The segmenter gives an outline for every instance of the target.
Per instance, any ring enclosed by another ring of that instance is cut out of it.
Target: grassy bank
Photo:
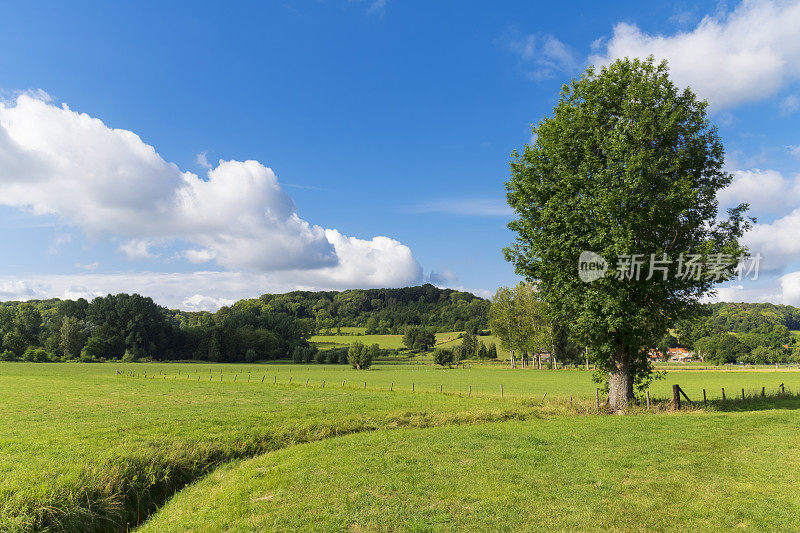
[[[251,456],[290,445],[355,432],[407,426],[420,427],[530,416],[536,409],[522,399],[500,403],[487,399],[437,395],[388,394],[384,391],[278,385],[240,378],[233,382],[235,367],[201,368],[203,379],[177,379],[178,365],[158,365],[170,371],[169,379],[156,373],[155,365],[0,364],[0,531],[52,529],[58,531],[123,530],[148,516],[176,490],[229,460]],[[153,375],[157,378],[132,378],[114,375],[115,368]],[[224,381],[209,381],[208,376],[223,370]]]
[[[800,479],[800,413],[780,410],[759,412],[608,417],[561,417],[556,419],[364,434],[290,448],[224,467],[177,495],[142,528],[142,532],[229,530],[252,531],[303,531],[313,524],[315,531],[704,531],[800,530],[800,496],[795,489]]]
[[[179,489],[215,470],[220,465],[298,444],[354,433],[406,427],[430,427],[594,413],[594,389],[590,371],[513,370],[492,364],[450,370],[428,365],[379,365],[368,371],[357,371],[343,365],[324,365],[96,364],[50,364],[0,363],[0,530],[119,530],[142,521]],[[683,372],[655,384],[653,398],[667,398],[674,380],[695,399],[701,388],[727,387],[729,398],[739,395],[741,387],[756,395],[764,385],[772,393],[782,381],[787,392],[800,389],[800,372],[716,372]],[[711,409],[771,409],[771,402],[750,401],[710,405]],[[782,407],[797,406],[786,399]],[[502,384],[505,398],[498,398]]]

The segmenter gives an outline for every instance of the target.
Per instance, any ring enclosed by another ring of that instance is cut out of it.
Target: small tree
[[[478,359],[487,359],[488,357],[488,353],[486,345],[482,342],[481,341],[478,348],[477,355]]]
[[[348,362],[356,369],[367,369],[371,366],[376,350],[379,354],[379,348],[377,344],[368,347],[359,341],[355,341],[348,349]]]
[[[435,343],[435,334],[431,331],[421,326],[406,326],[403,340],[403,344],[411,350],[418,351],[428,351]]]
[[[467,359],[475,357],[478,349],[477,345],[478,343],[476,335],[469,332],[463,333],[462,341],[462,345],[464,353],[464,358]]]
[[[498,358],[498,355],[496,346],[494,343],[490,343],[490,344],[487,350],[487,356],[488,358],[493,360]]]
[[[453,361],[453,351],[448,349],[441,348],[437,348],[434,352],[434,363],[443,366],[450,366]]]

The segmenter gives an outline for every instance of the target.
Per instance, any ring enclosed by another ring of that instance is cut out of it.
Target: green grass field
[[[800,415],[795,411],[770,411],[753,413],[619,417],[574,417],[357,435],[295,447],[224,467],[179,494],[145,525],[143,532],[222,530],[239,531],[261,530],[390,531],[787,531],[800,529],[800,494],[795,490],[800,478]]]
[[[310,338],[310,342],[321,348],[337,346],[348,346],[355,342],[360,342],[367,345],[376,344],[385,349],[399,349],[404,347],[402,340],[404,335],[367,335],[363,334],[365,328],[342,328],[343,332],[346,330],[351,330],[348,335],[315,335]],[[444,333],[436,333],[436,346],[453,346],[461,342],[456,340],[461,332],[446,332]]]
[[[717,482],[744,483],[738,462],[760,454],[766,457],[796,455],[790,429],[798,426],[796,397],[710,404],[711,413],[633,415],[626,417],[595,416],[591,372],[571,370],[512,370],[500,365],[477,365],[461,369],[445,369],[429,365],[379,365],[366,372],[341,365],[79,364],[0,363],[0,531],[111,531],[139,524],[169,501],[144,530],[223,530],[300,529],[301,517],[317,516],[321,530],[360,529],[373,530],[486,529],[488,509],[493,507],[507,529],[525,529],[530,520],[541,520],[543,505],[563,510],[552,527],[565,528],[595,515],[563,512],[582,495],[594,512],[627,483],[624,478],[605,477],[609,492],[595,493],[585,487],[562,502],[571,485],[556,482],[556,475],[573,475],[582,465],[575,442],[586,440],[588,453],[599,453],[611,426],[619,431],[612,462],[629,463],[630,474],[656,491],[675,490],[669,477],[660,486],[653,479],[673,472],[653,457],[676,457],[681,449],[699,461],[710,461],[713,443],[724,446],[710,464],[720,464]],[[654,384],[652,398],[667,398],[675,382],[696,400],[705,387],[713,400],[723,386],[731,399],[746,393],[757,397],[763,385],[772,394],[782,382],[788,392],[800,390],[800,371],[691,371],[683,369]],[[754,492],[771,495],[789,511],[798,505],[766,479],[749,481]],[[741,521],[754,530],[764,523],[779,527],[777,510]],[[513,480],[544,475],[536,489],[527,485],[514,497],[507,494]],[[625,528],[645,513],[642,509],[617,522],[595,520],[591,526]],[[736,491],[721,493],[723,508],[749,503]],[[764,475],[786,476],[791,465],[778,461]],[[668,514],[672,524],[696,524],[694,515]],[[492,472],[508,459],[508,478],[494,479]],[[287,466],[282,476],[253,476],[253,472],[274,472],[274,464]],[[586,464],[587,472],[603,473],[603,461]],[[230,507],[225,493],[249,495]],[[368,459],[380,451],[386,474]],[[674,450],[670,446],[671,430],[683,443]],[[212,513],[205,527],[192,521]],[[284,505],[268,507],[269,494]],[[496,486],[490,498],[479,486]],[[541,500],[543,490],[562,497]],[[689,479],[700,479],[687,463]],[[419,464],[417,477],[406,466]],[[549,449],[541,460],[528,460]],[[207,505],[196,504],[207,493]],[[734,433],[743,437],[735,448]]]

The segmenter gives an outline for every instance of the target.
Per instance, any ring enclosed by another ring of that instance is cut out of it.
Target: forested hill
[[[298,351],[311,349],[307,339],[321,328],[335,329],[342,326],[366,326],[370,333],[402,333],[405,325],[422,325],[437,331],[474,330],[486,328],[489,302],[468,293],[426,285],[401,289],[352,290],[341,292],[295,292],[277,295],[267,294],[257,298],[241,300],[214,313],[170,310],[156,304],[151,298],[138,295],[118,294],[87,300],[49,300],[0,303],[0,360],[46,361],[50,360],[153,359],[190,359],[228,362],[286,358]]]
[[[677,324],[674,330],[677,338],[665,339],[665,344],[680,345],[703,353],[706,359],[722,363],[740,362],[745,363],[763,363],[778,362],[797,359],[798,352],[792,348],[797,345],[797,337],[792,331],[800,330],[800,309],[792,306],[763,303],[716,303],[707,305],[707,315],[690,321]]]
[[[437,331],[475,331],[486,328],[490,301],[466,292],[462,292],[451,289],[441,289],[429,284],[420,286],[392,289],[359,289],[343,291],[324,291],[318,292],[298,291],[282,294],[266,294],[258,298],[272,310],[288,314],[301,319],[313,319],[319,331],[345,326],[367,327],[367,334],[401,334],[406,325],[422,325]]]

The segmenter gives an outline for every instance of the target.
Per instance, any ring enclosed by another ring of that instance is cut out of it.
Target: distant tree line
[[[420,286],[392,289],[359,289],[343,291],[323,291],[319,292],[297,291],[281,294],[265,294],[259,298],[270,310],[302,319],[312,320],[317,331],[334,331],[342,327],[365,327],[367,334],[404,334],[406,326],[422,326],[435,332],[468,331],[475,333],[488,327],[488,313],[490,302],[467,292],[438,288],[430,284]]]
[[[678,323],[674,329],[674,333],[669,333],[661,342],[658,348],[665,350],[671,347],[683,347],[690,349],[703,356],[705,360],[719,364],[738,363],[758,364],[788,362],[800,362],[796,339],[790,330],[800,330],[800,309],[790,306],[765,303],[716,303],[705,306],[705,313],[694,319]]]
[[[271,308],[261,300],[242,300],[229,307],[223,307],[215,313],[174,311],[155,304],[151,298],[138,295],[118,294],[95,298],[90,302],[84,299],[0,303],[0,359],[35,361],[62,360],[116,360],[133,361],[142,359],[165,360],[201,360],[219,362],[231,362],[286,358],[298,348],[309,349],[308,338],[314,333],[314,320],[304,320]]]

